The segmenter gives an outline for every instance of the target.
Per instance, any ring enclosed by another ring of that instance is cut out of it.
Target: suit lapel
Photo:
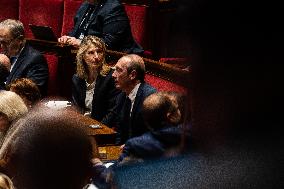
[[[136,114],[138,106],[140,105],[143,98],[142,99],[143,95],[143,89],[144,83],[141,83],[138,89],[135,99],[134,104],[132,110],[131,117],[131,121]]]
[[[79,19],[76,23],[76,25],[74,27],[75,30],[78,30],[81,23],[85,16],[87,10],[88,10],[89,5],[90,4],[86,3],[84,9],[80,12],[82,12],[82,14]]]
[[[24,60],[26,56],[28,49],[27,45],[25,45],[24,49],[22,51],[14,64],[13,68],[10,73],[7,79],[7,83],[10,83],[15,76],[22,71],[23,66],[24,68],[23,62],[24,64]]]
[[[78,85],[80,90],[79,91],[79,102],[82,107],[85,107],[86,89],[86,81],[84,79],[78,78],[77,83],[78,81],[77,85]]]
[[[94,6],[96,6],[94,11],[92,15],[91,14],[90,23],[92,23],[97,16],[99,11],[104,5],[104,0],[100,0],[102,1],[98,1],[98,3]]]

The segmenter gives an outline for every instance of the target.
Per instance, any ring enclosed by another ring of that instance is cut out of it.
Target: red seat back
[[[63,0],[20,0],[19,3],[19,19],[23,22],[26,32],[26,37],[31,38],[33,38],[33,35],[28,25],[30,24],[41,25],[46,25],[52,27],[54,32],[57,36],[58,37],[60,37],[62,25],[63,11]]]
[[[1,8],[0,21],[10,18],[11,19],[18,19],[19,15],[18,7],[19,5],[19,0],[1,0]]]
[[[181,93],[186,95],[187,93],[187,88],[183,87],[184,86],[178,85],[179,84],[167,80],[153,75],[147,74],[145,76],[145,81],[154,87],[159,91],[173,91]]]
[[[130,22],[132,34],[137,43],[141,45],[146,51],[152,51],[152,41],[150,35],[152,30],[151,17],[151,13],[150,8],[144,5],[138,5],[124,4],[125,10],[128,16]]]
[[[69,32],[73,29],[74,25],[74,17],[83,0],[64,0],[64,10],[63,19],[62,30],[61,35],[68,35]]]

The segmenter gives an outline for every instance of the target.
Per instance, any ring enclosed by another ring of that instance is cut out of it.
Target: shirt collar
[[[22,47],[18,54],[14,56],[12,56],[11,55],[10,60],[13,60],[13,62],[11,62],[11,65],[13,65],[17,60],[24,48],[25,47]]]
[[[135,99],[139,88],[141,84],[142,83],[140,83],[136,84],[136,85],[133,89],[128,96],[132,103]]]

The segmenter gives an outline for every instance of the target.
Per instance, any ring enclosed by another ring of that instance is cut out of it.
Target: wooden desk
[[[58,98],[53,98],[52,100],[49,98],[44,99],[38,104],[38,108],[49,108],[54,109],[55,112],[57,108],[58,109],[65,111],[67,111],[69,115],[77,120],[77,126],[83,128],[89,136],[91,136],[95,139],[97,146],[102,145],[116,144],[115,143],[116,132],[112,129],[108,127],[100,122],[89,117],[83,115],[79,113],[75,106],[58,106],[52,104],[57,101],[58,103],[58,100],[62,102],[62,99]],[[93,128],[89,126],[91,125],[97,125],[101,127],[99,128]],[[46,104],[50,102],[52,102],[51,103],[50,107]]]
[[[98,149],[99,156],[102,161],[104,162],[116,160],[118,159],[122,151],[120,148],[120,146],[99,146]]]
[[[81,124],[84,128],[89,136],[93,136],[96,140],[97,145],[102,145],[113,144],[115,143],[115,139],[116,133],[114,130],[99,122],[91,118],[78,113],[79,112],[71,111],[70,112],[70,113],[74,113],[77,119]],[[100,128],[91,128],[90,125],[98,125],[102,127]]]

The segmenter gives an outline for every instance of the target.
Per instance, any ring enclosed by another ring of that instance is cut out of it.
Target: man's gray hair
[[[8,31],[10,31],[13,38],[20,38],[20,37],[24,38],[25,33],[24,30],[24,26],[22,22],[18,20],[8,19],[5,20],[1,22],[0,23],[0,28],[6,28],[10,30]]]

